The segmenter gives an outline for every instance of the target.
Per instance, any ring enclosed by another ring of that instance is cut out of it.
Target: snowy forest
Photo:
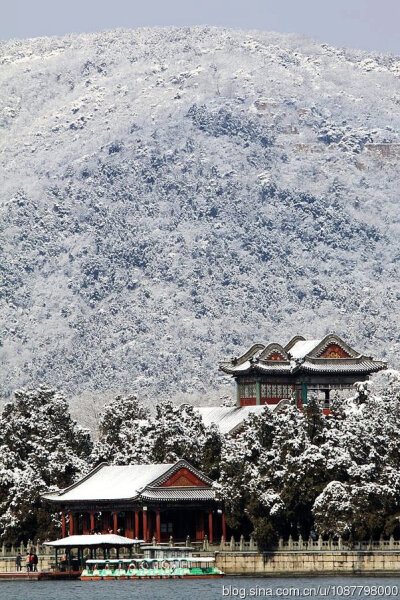
[[[15,389],[42,385],[64,390],[77,419],[92,409],[92,402],[134,392],[144,400],[165,395],[181,402],[208,401],[226,392],[228,382],[218,374],[217,363],[258,341],[289,340],[297,333],[316,339],[333,330],[367,353],[386,360],[399,369],[399,261],[400,57],[332,47],[299,36],[203,27],[142,29],[0,42],[0,251],[2,295],[0,299],[0,399],[10,399]]]
[[[15,398],[5,406],[0,421],[0,530],[3,541],[13,541],[60,536],[60,514],[50,510],[39,497],[43,492],[68,486],[101,462],[112,464],[132,464],[172,462],[183,457],[213,479],[218,498],[224,502],[228,525],[234,533],[254,536],[261,548],[273,547],[279,536],[309,537],[311,530],[323,536],[341,537],[351,541],[400,535],[400,372],[388,371],[371,383],[356,384],[354,394],[348,398],[333,398],[330,416],[324,416],[317,399],[312,397],[303,413],[290,402],[280,411],[270,412],[267,407],[259,414],[249,416],[241,431],[233,436],[220,434],[216,426],[205,427],[197,409],[188,404],[178,405],[169,400],[159,401],[152,415],[136,396],[117,396],[104,408],[99,419],[99,437],[94,439],[71,418],[65,397],[61,393],[43,387],[15,392]]]

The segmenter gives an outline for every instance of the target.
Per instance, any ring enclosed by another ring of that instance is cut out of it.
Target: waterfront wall
[[[341,551],[317,551],[283,551],[260,553],[242,552],[220,552],[216,554],[216,566],[228,575],[261,576],[265,577],[284,576],[295,576],[348,575],[393,575],[398,576],[400,572],[400,551],[371,551],[363,550]]]
[[[284,552],[267,552],[263,554],[252,552],[216,552],[216,566],[229,575],[238,575],[264,577],[293,576],[360,575],[374,575],[378,576],[387,575],[400,576],[400,551],[297,551]],[[0,557],[0,573],[10,573],[15,572],[15,557]],[[39,555],[38,571],[49,571],[54,563],[55,556],[50,555]],[[24,557],[21,571],[25,571]]]
[[[15,558],[15,554],[14,556],[0,557],[0,573],[12,573],[16,571]],[[55,557],[50,555],[37,556],[39,560],[38,565],[38,571],[51,571],[51,565],[54,565]],[[26,572],[25,561],[25,556],[22,556],[22,572]]]

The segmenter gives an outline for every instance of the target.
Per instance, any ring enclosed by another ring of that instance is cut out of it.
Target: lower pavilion
[[[263,344],[257,343],[241,356],[220,364],[220,370],[234,377],[237,387],[237,407],[265,405],[274,408],[283,401],[294,399],[300,409],[305,406],[310,393],[322,396],[324,403],[324,412],[329,412],[330,393],[335,390],[353,389],[354,383],[365,381],[374,373],[386,368],[386,363],[361,354],[335,334],[329,334],[322,339],[307,339],[299,335],[294,337],[285,347],[278,343]]]
[[[206,535],[211,543],[222,535],[226,538],[226,528],[224,512],[216,500],[212,481],[201,472],[183,459],[173,464],[155,464],[112,466],[103,463],[94,469],[89,474],[66,489],[46,494],[42,497],[61,511],[62,537],[100,533],[105,534],[118,534],[129,538],[150,541],[154,538],[159,543],[168,541],[172,537],[174,541],[185,541],[188,537],[192,540],[203,541]]]

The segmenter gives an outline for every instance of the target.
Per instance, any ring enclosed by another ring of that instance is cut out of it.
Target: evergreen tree
[[[152,417],[136,397],[118,398],[104,408],[100,423],[100,440],[95,445],[92,455],[92,463],[97,464],[104,461],[115,464],[169,463],[184,458],[195,466],[203,468],[206,474],[216,478],[219,474],[219,464],[222,442],[220,433],[215,426],[206,429],[198,412],[190,405],[176,405],[170,400],[161,401],[156,406],[156,415]]]
[[[95,444],[91,459],[94,465],[104,462],[115,464],[130,464],[151,462],[151,454],[152,444],[150,438],[154,427],[148,418],[148,412],[141,401],[135,396],[122,397],[118,395],[114,400],[104,407],[100,418],[99,429],[100,434],[99,441]]]
[[[220,475],[220,468],[221,456],[224,440],[218,428],[214,423],[210,427],[205,427],[205,437],[201,453],[201,468],[203,472],[215,481],[219,479]]]
[[[330,433],[334,442],[332,450],[336,465],[342,460],[341,468],[336,470],[336,480],[328,483],[321,495],[316,498],[313,510],[316,529],[323,534],[349,536],[355,539],[369,538],[400,531],[395,519],[400,510],[400,450],[398,442],[400,438],[400,395],[396,377],[391,377],[382,396],[372,396],[365,381],[356,385],[357,394],[343,403],[342,416],[336,423],[335,430]]]
[[[44,387],[34,390],[23,390],[15,392],[15,401],[5,404],[0,421],[0,524],[3,539],[15,541],[22,538],[42,537],[60,526],[58,516],[50,512],[40,499],[40,494],[52,488],[62,488],[68,486],[80,475],[88,470],[88,460],[92,447],[89,433],[77,426],[70,416],[67,402],[62,394]]]
[[[202,461],[203,450],[206,440],[206,430],[201,417],[192,405],[183,404],[179,406],[174,404],[171,400],[166,400],[156,404],[156,414],[153,421],[154,429],[154,436],[152,454],[154,462],[173,462],[181,458],[185,459],[195,466],[200,468]]]

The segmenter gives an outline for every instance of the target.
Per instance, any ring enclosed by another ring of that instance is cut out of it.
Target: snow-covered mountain
[[[226,380],[217,373],[217,361],[239,353],[255,341],[287,340],[297,332],[317,337],[333,330],[355,346],[399,366],[399,268],[400,58],[334,48],[298,36],[197,27],[135,30],[7,42],[0,45],[1,245],[2,308],[0,389],[4,398],[16,387],[44,383],[62,388],[72,397],[88,391],[95,395],[132,391],[147,397],[218,396],[216,389]]]

